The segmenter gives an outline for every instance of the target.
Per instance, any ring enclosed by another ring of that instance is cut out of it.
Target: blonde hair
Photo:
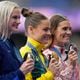
[[[14,8],[19,7],[19,5],[13,2],[9,1],[1,1],[0,4],[0,37],[3,39],[7,39],[9,34],[8,25],[8,21],[9,23],[10,16]]]

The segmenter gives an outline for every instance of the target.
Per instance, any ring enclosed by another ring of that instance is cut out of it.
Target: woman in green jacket
[[[54,78],[54,73],[53,69],[54,70],[52,66],[53,66],[53,58],[51,61],[49,65],[48,66],[48,61],[42,53],[42,49],[44,48],[44,44],[46,44],[50,37],[51,36],[50,31],[50,26],[49,26],[50,24],[48,18],[46,17],[42,14],[38,12],[26,12],[28,11],[24,9],[22,12],[23,16],[26,17],[25,26],[25,33],[27,37],[27,41],[25,45],[26,46],[23,46],[20,50],[22,57],[24,58],[26,54],[31,53],[29,54],[33,55],[34,65],[35,63],[34,68],[34,70],[30,73],[27,75],[26,76],[26,80],[28,79],[29,80],[53,80]]]

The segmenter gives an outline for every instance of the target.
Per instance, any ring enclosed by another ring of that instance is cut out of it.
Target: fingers
[[[78,56],[75,51],[71,51],[69,55],[68,55],[70,60],[74,60],[73,61],[78,59]]]
[[[20,68],[20,69],[23,73],[24,75],[30,72],[34,69],[34,61],[31,59],[29,59],[24,62],[23,63]]]
[[[59,72],[60,66],[60,65],[56,60],[55,58],[52,58],[49,65],[49,68],[51,72],[55,72],[55,74],[58,70]]]
[[[25,62],[25,63],[29,63],[34,62],[34,60],[30,58],[31,59],[27,59]]]
[[[25,63],[24,61],[25,67],[30,68],[31,66],[31,69],[34,65],[34,61],[31,59],[26,60]]]
[[[74,52],[74,50],[70,50],[69,53],[69,54],[73,54]]]
[[[51,63],[55,63],[56,61],[55,57],[54,59],[53,57],[50,62]]]

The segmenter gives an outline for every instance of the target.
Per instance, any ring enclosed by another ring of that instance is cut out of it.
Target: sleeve
[[[23,46],[25,47],[21,47],[20,50],[19,50],[22,57],[23,59],[24,57],[27,52],[31,52],[31,48],[27,47],[29,46]]]
[[[19,70],[6,74],[4,74],[0,75],[0,80],[20,80],[24,80],[24,76],[22,72]],[[16,79],[16,78],[17,78],[18,79]]]
[[[1,70],[0,73],[0,80],[24,80],[24,78],[25,78],[23,73],[18,69],[17,70],[12,72],[8,73],[1,74]],[[2,49],[0,47],[0,64],[2,64],[2,57],[3,59],[2,55],[2,51],[1,53]],[[0,67],[1,67],[1,66],[0,65]]]
[[[54,80],[54,75],[49,71],[45,72],[47,73],[40,75],[42,76],[36,79],[37,80]]]
[[[54,80],[54,77],[52,73],[48,70],[47,71],[45,74],[43,74],[38,78],[35,80]],[[28,52],[32,50],[27,47],[27,49],[24,47],[20,49],[20,52],[22,56],[23,58],[25,54],[25,52]],[[25,76],[26,80],[32,80],[32,76],[30,72],[29,74],[28,74]]]
[[[36,79],[37,80],[54,80],[54,78],[53,74],[49,71],[45,72],[47,73],[40,75],[42,76]],[[26,80],[32,80],[32,76],[30,72],[29,74],[28,74],[25,76]]]
[[[44,74],[43,74],[38,78],[35,80],[54,80],[54,75],[49,71],[48,71]],[[33,80],[32,77],[31,73],[29,73],[25,75],[25,80]]]

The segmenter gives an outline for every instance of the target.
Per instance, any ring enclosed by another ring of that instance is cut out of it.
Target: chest
[[[9,72],[14,70],[20,66],[20,63],[15,54],[15,52],[12,46],[9,46],[5,43],[1,45],[0,48],[0,74]]]

